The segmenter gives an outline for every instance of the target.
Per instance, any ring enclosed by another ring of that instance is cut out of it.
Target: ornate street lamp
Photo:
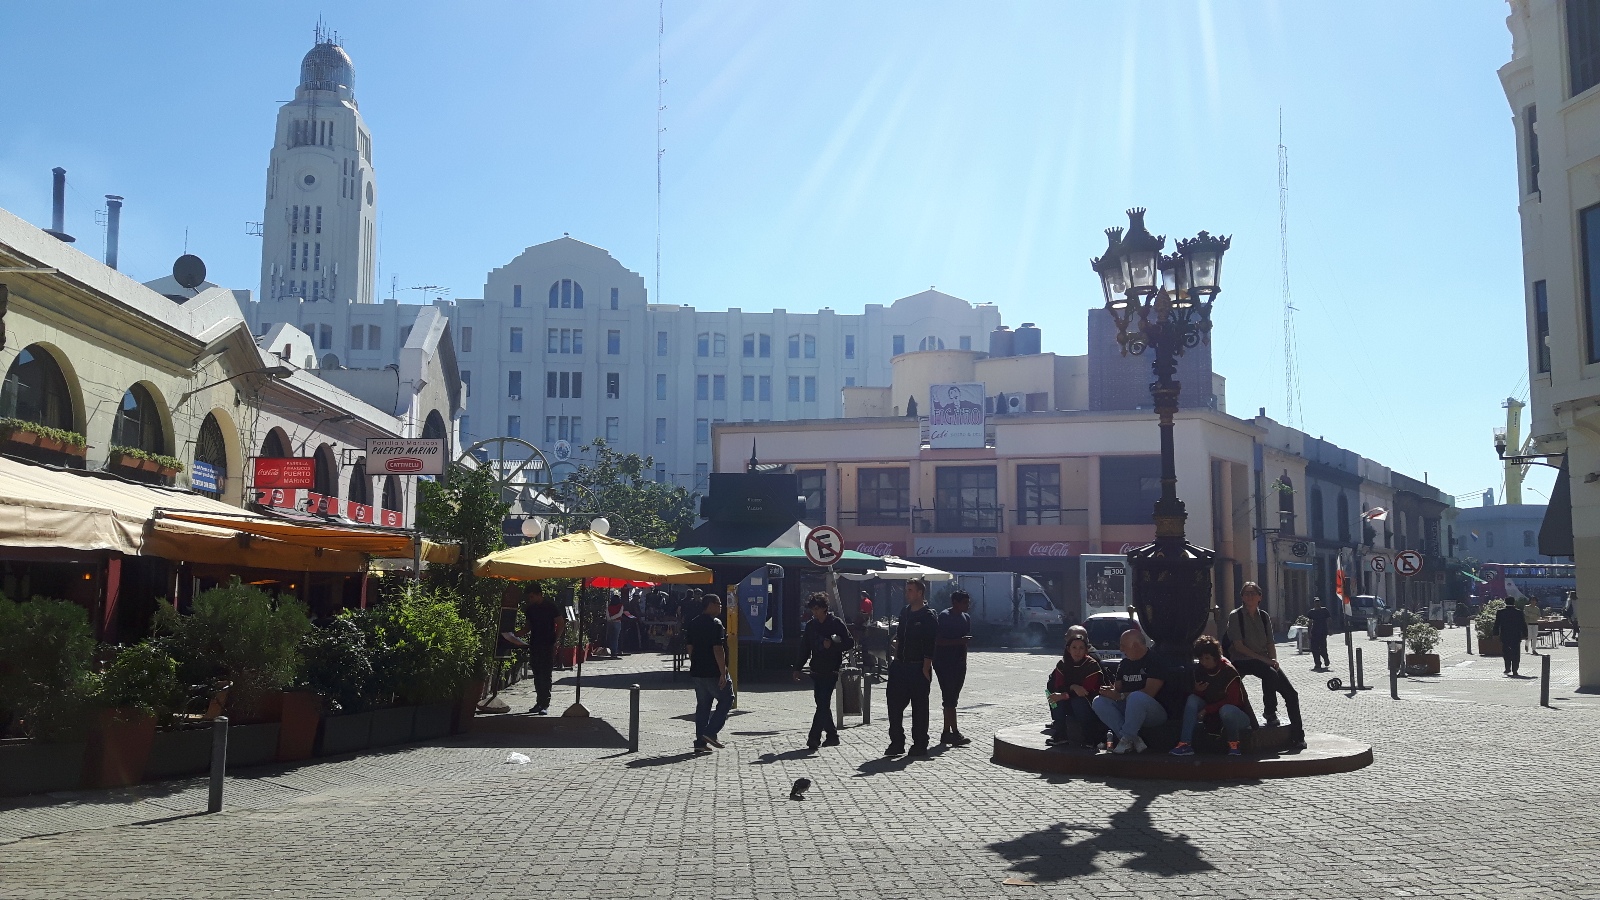
[[[1178,241],[1176,254],[1162,255],[1167,238],[1149,233],[1144,224],[1144,208],[1128,209],[1129,229],[1108,228],[1108,249],[1090,264],[1102,281],[1107,310],[1118,327],[1117,340],[1124,356],[1153,352],[1151,393],[1160,428],[1161,496],[1154,507],[1155,541],[1127,553],[1133,583],[1134,605],[1142,626],[1161,650],[1187,657],[1189,645],[1204,628],[1212,603],[1211,573],[1216,552],[1190,544],[1185,538],[1186,506],[1177,498],[1173,430],[1181,385],[1175,378],[1178,358],[1188,349],[1209,342],[1211,307],[1220,287],[1221,259],[1231,240],[1202,231],[1194,238]]]

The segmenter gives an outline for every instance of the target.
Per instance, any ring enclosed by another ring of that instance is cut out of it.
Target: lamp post
[[[1155,542],[1131,550],[1127,556],[1133,578],[1134,605],[1143,628],[1163,651],[1187,654],[1187,647],[1204,627],[1211,605],[1211,572],[1216,552],[1190,544],[1185,537],[1186,510],[1176,491],[1174,424],[1182,384],[1175,379],[1179,359],[1187,349],[1209,342],[1212,303],[1220,290],[1220,264],[1231,240],[1202,231],[1194,238],[1178,241],[1176,254],[1162,255],[1167,238],[1151,234],[1144,225],[1145,208],[1128,209],[1129,229],[1107,229],[1108,249],[1090,264],[1102,281],[1107,310],[1118,327],[1117,340],[1124,355],[1153,354],[1150,391],[1159,420],[1162,493],[1154,508]]]

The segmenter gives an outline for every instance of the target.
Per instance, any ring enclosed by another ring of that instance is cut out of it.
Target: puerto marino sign
[[[367,470],[369,475],[387,474],[402,475],[440,475],[444,472],[445,454],[443,439],[368,439],[367,444]]]

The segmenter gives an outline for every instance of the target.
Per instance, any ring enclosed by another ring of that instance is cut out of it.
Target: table
[[[1562,646],[1570,637],[1569,632],[1572,627],[1571,622],[1564,618],[1541,619],[1537,624],[1538,631],[1536,638],[1535,647],[1553,649]]]

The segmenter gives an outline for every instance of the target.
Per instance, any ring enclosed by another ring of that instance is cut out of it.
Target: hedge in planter
[[[449,702],[457,697],[465,685],[479,673],[484,649],[473,627],[458,611],[458,600],[448,590],[410,587],[392,600],[354,618],[366,635],[373,655],[373,671],[379,694],[402,704],[417,705]]]
[[[137,783],[144,777],[154,742],[156,725],[168,721],[182,699],[182,690],[178,682],[176,662],[157,644],[143,643],[121,650],[101,678],[95,701],[100,707],[90,733],[86,766],[86,783],[92,787],[117,787]]]
[[[330,713],[354,713],[363,711],[372,704],[376,688],[371,651],[366,634],[352,615],[344,615],[307,632],[299,644],[300,670],[297,683],[327,699]]]
[[[163,635],[161,642],[179,662],[182,677],[191,684],[219,678],[233,682],[229,697],[229,714],[248,721],[266,707],[268,694],[290,685],[299,666],[298,645],[311,626],[304,604],[289,596],[274,598],[235,579],[228,586],[211,589],[195,597],[190,615],[180,615],[169,602],[157,605],[156,627]]]
[[[36,597],[31,602],[17,603],[0,594],[0,659],[6,662],[0,669],[0,709],[8,710],[25,737],[44,740],[69,740],[81,737],[88,698],[95,686],[89,668],[95,643],[87,615],[81,607],[69,602]]]

